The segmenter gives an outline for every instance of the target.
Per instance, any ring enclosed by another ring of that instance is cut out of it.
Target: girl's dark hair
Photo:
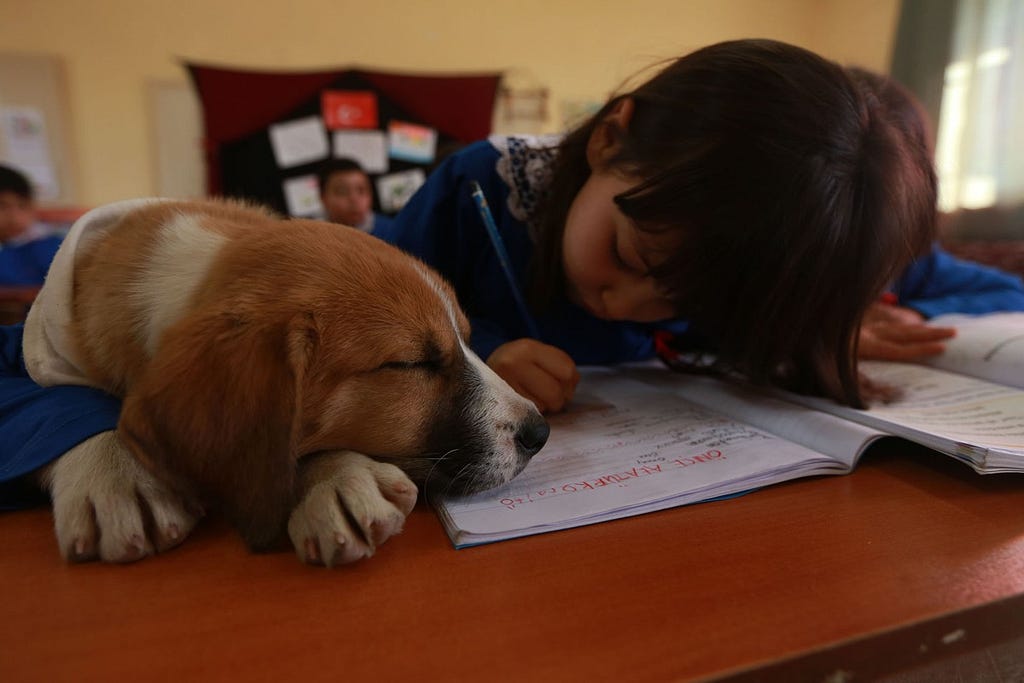
[[[614,199],[621,211],[647,233],[670,234],[675,249],[652,273],[679,312],[713,340],[721,367],[739,371],[754,381],[827,396],[849,405],[862,406],[856,361],[858,332],[863,313],[894,276],[933,241],[935,226],[936,182],[927,150],[895,124],[878,97],[852,79],[842,67],[804,49],[766,39],[718,43],[681,57],[634,91],[612,98],[596,115],[566,136],[559,146],[551,187],[541,211],[531,295],[541,304],[565,289],[561,242],[568,209],[590,173],[585,150],[592,135],[623,97],[631,98],[635,107],[626,129],[613,129],[619,144],[610,166],[643,182]]]
[[[885,110],[892,121],[910,139],[911,143],[923,146],[932,158],[934,151],[934,133],[929,115],[920,100],[907,88],[892,77],[856,66],[849,66],[846,70],[854,82],[872,98],[876,98]]]

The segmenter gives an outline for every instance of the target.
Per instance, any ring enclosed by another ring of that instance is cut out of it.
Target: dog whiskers
[[[471,471],[474,467],[474,463],[466,463],[448,481],[444,491],[445,496],[449,494],[454,486],[459,484],[464,492],[473,490],[473,484],[477,475],[471,472],[469,478],[464,478],[467,472]]]
[[[425,487],[428,487],[431,479],[441,462],[458,451],[458,448],[453,448],[443,454],[439,457],[432,457],[428,456],[420,458],[420,460],[432,460],[433,463],[423,479]]]
[[[468,468],[472,467],[472,463],[467,463],[460,468],[458,472],[451,476],[442,475],[439,473],[434,477],[435,472],[442,461],[443,461],[459,452],[459,449],[453,449],[439,458],[433,459],[434,463],[429,470],[423,480],[423,487],[427,502],[432,505],[436,497],[449,495],[453,486],[458,482]],[[443,488],[435,485],[430,485],[432,480],[435,484],[443,481]]]

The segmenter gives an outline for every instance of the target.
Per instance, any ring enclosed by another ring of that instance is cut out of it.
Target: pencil
[[[471,181],[472,195],[497,256],[505,277],[523,321],[531,337],[538,340],[540,336],[538,328],[523,298],[510,262],[509,257],[481,187],[477,181]]]

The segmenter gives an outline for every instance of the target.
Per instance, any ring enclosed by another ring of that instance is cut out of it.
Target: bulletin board
[[[63,60],[55,56],[0,53],[0,162],[15,167],[29,178],[34,186],[38,203],[47,206],[76,204],[78,199],[76,185],[66,80]]]
[[[380,190],[394,179],[400,187],[405,177],[424,177],[447,153],[490,134],[500,73],[447,76],[406,75],[356,69],[309,72],[267,72],[231,69],[186,62],[203,110],[207,193],[259,201],[285,214],[304,215],[296,192],[309,191],[310,180],[325,157],[350,156],[349,146],[363,139],[378,144],[382,135],[388,148],[384,166],[367,169],[377,186],[375,210],[393,214],[396,203]],[[368,96],[373,100],[374,120],[337,121],[337,107],[331,107],[331,96],[355,103]],[[394,141],[402,139],[403,130],[416,138],[422,132],[429,145],[404,150]]]

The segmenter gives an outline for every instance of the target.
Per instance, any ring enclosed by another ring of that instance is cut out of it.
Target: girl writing
[[[803,49],[771,40],[744,40],[713,45],[676,60],[640,87],[610,99],[594,116],[560,140],[499,137],[464,148],[439,167],[381,237],[417,255],[449,277],[472,322],[474,350],[506,380],[545,411],[559,411],[574,394],[577,364],[608,364],[652,357],[656,331],[672,330],[684,342],[710,342],[720,363],[756,381],[824,395],[858,407],[863,401],[856,371],[856,349],[861,316],[895,274],[932,242],[936,186],[926,147],[907,135],[843,68]],[[505,277],[470,194],[475,181],[487,196],[516,277],[510,283]],[[530,338],[511,289],[521,285],[528,295],[540,338]]]

